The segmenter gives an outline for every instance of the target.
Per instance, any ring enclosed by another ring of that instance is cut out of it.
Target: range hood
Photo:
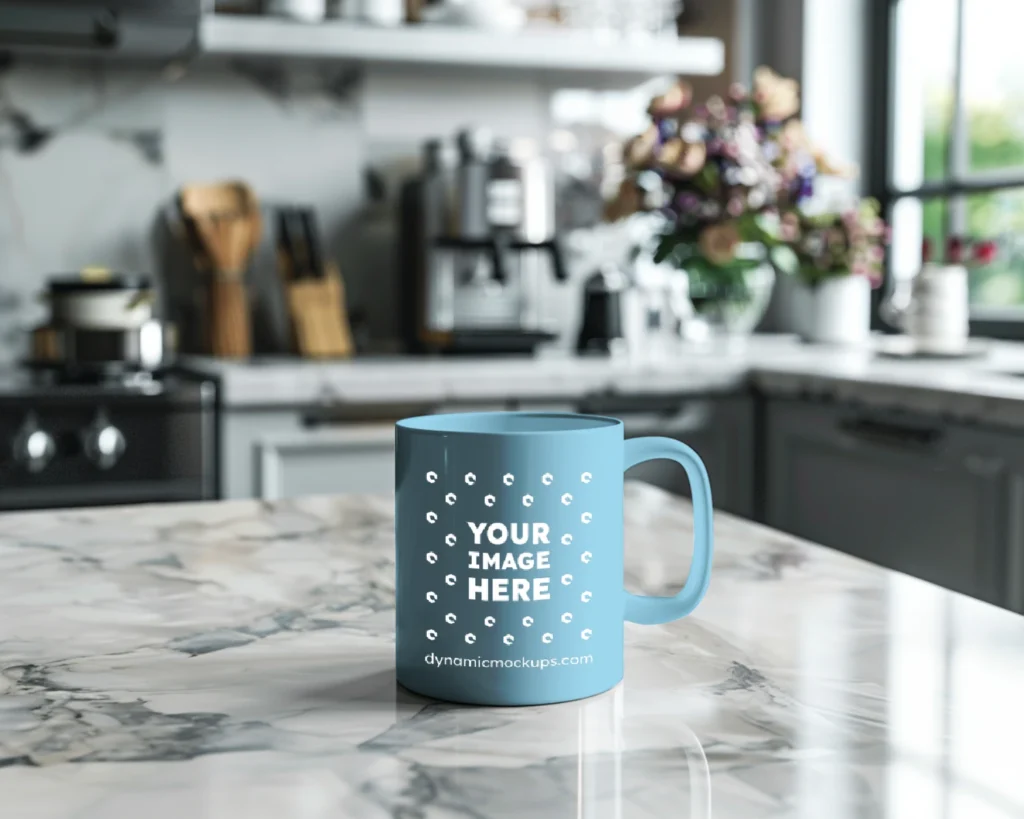
[[[0,0],[0,52],[30,55],[125,57],[158,59],[174,57],[185,53],[195,46],[203,0]]]

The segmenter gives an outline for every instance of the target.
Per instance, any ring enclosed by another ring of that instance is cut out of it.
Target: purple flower
[[[679,195],[676,200],[677,207],[681,212],[686,213],[694,210],[699,206],[700,201],[698,196],[691,192],[684,192]]]
[[[660,120],[658,123],[658,132],[661,139],[664,140],[670,139],[676,135],[677,127],[677,123],[672,120]]]

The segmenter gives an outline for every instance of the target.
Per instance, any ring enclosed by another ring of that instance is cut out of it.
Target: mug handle
[[[674,460],[684,468],[688,477],[692,496],[694,540],[693,555],[689,575],[682,590],[674,596],[668,597],[641,596],[626,592],[625,620],[646,625],[662,624],[679,619],[691,613],[703,598],[709,586],[713,551],[713,527],[711,490],[706,468],[695,451],[678,440],[662,437],[642,437],[625,440],[624,470],[643,462],[658,459]]]

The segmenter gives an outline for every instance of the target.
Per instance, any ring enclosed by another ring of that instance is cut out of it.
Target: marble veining
[[[425,700],[395,687],[393,665],[393,509],[389,497],[349,496],[262,504],[243,502],[0,515],[0,816],[33,819],[120,817],[403,817],[927,817],[1014,817],[1024,814],[1018,738],[1024,733],[1024,621],[1019,616],[727,516],[717,516],[715,571],[710,593],[694,616],[663,627],[627,627],[626,681],[607,695],[563,705],[520,709],[468,708]],[[626,498],[627,586],[660,594],[677,587],[685,574],[691,521],[689,506],[645,485],[629,484]]]

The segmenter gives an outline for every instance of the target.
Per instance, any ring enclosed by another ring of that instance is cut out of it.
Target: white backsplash
[[[393,258],[397,236],[390,207],[366,205],[363,177],[368,163],[412,168],[421,140],[471,124],[485,125],[508,135],[542,138],[549,130],[549,88],[536,79],[448,72],[414,75],[380,69],[357,78],[340,70],[257,74],[239,66],[193,66],[182,76],[169,76],[152,69],[118,67],[106,70],[17,64],[0,78],[0,367],[24,353],[25,331],[45,316],[36,297],[48,276],[95,264],[128,271],[157,272],[154,230],[160,213],[182,183],[238,177],[249,181],[263,201],[309,203],[316,207],[329,251],[339,260],[348,285],[350,304],[364,308],[375,338],[395,334]],[[36,152],[19,152],[9,113],[23,112],[37,125],[56,133]],[[548,308],[561,318],[578,303],[576,288],[554,291]]]

